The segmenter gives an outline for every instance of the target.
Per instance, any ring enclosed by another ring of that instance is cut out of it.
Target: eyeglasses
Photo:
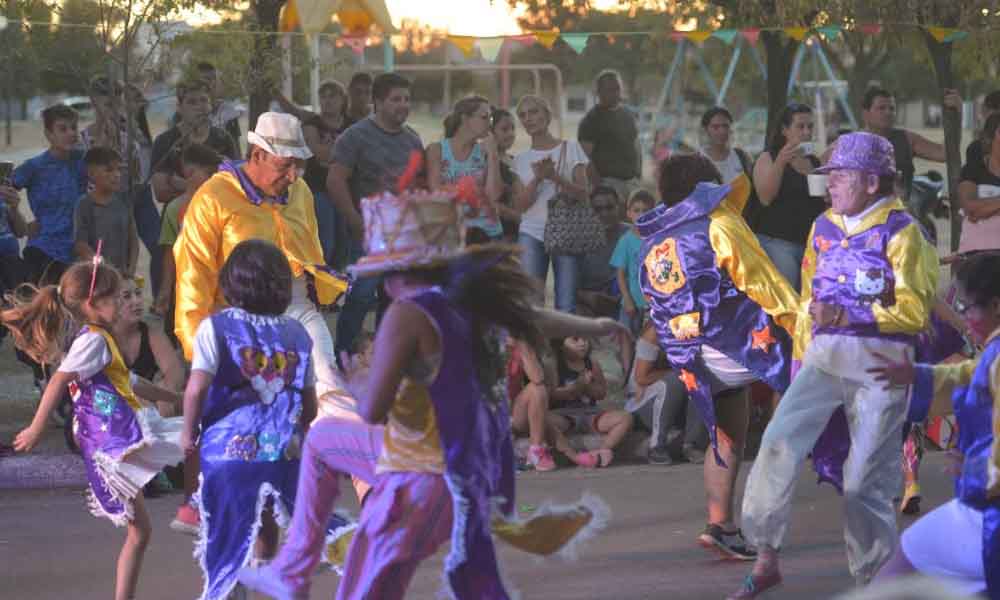
[[[280,175],[289,175],[294,172],[299,178],[304,177],[305,169],[300,159],[292,159],[286,163],[276,162],[282,159],[277,159],[271,155],[268,161],[273,169]]]

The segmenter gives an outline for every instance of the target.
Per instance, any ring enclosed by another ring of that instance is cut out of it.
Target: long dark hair
[[[812,108],[807,105],[799,103],[793,103],[785,107],[779,115],[779,126],[775,131],[768,148],[768,150],[775,156],[785,145],[787,141],[781,129],[791,126],[796,114],[813,114]]]
[[[541,357],[546,341],[537,325],[538,316],[534,306],[534,299],[539,293],[537,281],[525,273],[515,257],[516,250],[508,246],[497,245],[478,247],[475,252],[455,260],[446,266],[429,269],[413,269],[399,273],[431,284],[441,286],[449,299],[471,318],[473,342],[479,379],[488,393],[503,377],[505,366],[502,362],[495,333],[500,328],[513,338],[525,342]]]
[[[472,95],[463,98],[457,101],[449,114],[443,121],[444,131],[444,137],[448,139],[452,138],[456,134],[462,123],[462,116],[466,117],[474,115],[478,108],[484,104],[490,107],[489,100],[482,96]]]
[[[986,306],[995,299],[1000,299],[1000,251],[992,251],[974,255],[960,263],[956,271],[956,278],[969,303],[980,306]]]

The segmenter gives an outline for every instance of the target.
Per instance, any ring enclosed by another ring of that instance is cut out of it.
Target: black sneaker
[[[675,462],[668,448],[664,446],[651,447],[647,454],[648,463],[652,465],[669,466],[674,464]]]
[[[757,551],[749,547],[740,529],[730,532],[725,532],[719,524],[707,524],[704,531],[698,537],[698,543],[704,547],[718,551],[726,558],[749,561],[756,559]]]

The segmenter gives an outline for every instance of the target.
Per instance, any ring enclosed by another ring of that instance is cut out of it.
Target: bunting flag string
[[[448,35],[447,37],[448,41],[461,51],[463,55],[467,58],[471,57],[477,38],[473,36],[468,36]]]
[[[562,40],[568,44],[577,54],[581,54],[586,47],[590,37],[590,34],[584,33],[570,33],[561,35]]]
[[[505,39],[503,38],[481,38],[476,42],[483,59],[490,62],[495,62],[503,46]]]
[[[816,28],[800,27],[775,27],[684,31],[679,30],[611,32],[579,32],[565,33],[549,30],[539,30],[520,35],[483,37],[447,34],[446,39],[463,53],[464,57],[471,58],[476,47],[484,60],[495,63],[505,42],[515,42],[527,47],[537,43],[548,49],[552,49],[558,40],[562,40],[576,54],[583,54],[592,36],[603,35],[613,43],[616,37],[664,35],[676,43],[687,40],[700,45],[712,37],[731,46],[739,35],[752,45],[757,43],[763,31],[779,32],[799,42],[803,42],[811,36],[820,36],[828,41],[833,41],[852,29],[869,36],[880,35],[885,31],[886,24],[876,23],[863,23],[850,28],[839,25],[827,25]],[[917,27],[923,29],[940,43],[958,42],[969,37],[969,32],[954,28],[897,23],[890,26]],[[365,38],[356,36],[342,36],[340,45],[345,45],[360,53],[365,47]],[[295,15],[291,13],[286,19],[294,19]]]
[[[534,31],[533,35],[536,41],[547,49],[551,49],[555,43],[559,38],[559,33],[554,31]]]
[[[739,33],[739,31],[734,29],[720,29],[712,32],[711,36],[721,40],[727,44],[731,45],[734,41]]]

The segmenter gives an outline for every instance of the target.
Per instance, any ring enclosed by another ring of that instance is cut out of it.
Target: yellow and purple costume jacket
[[[799,298],[768,258],[742,217],[742,211],[750,192],[750,182],[744,175],[727,185],[699,184],[691,196],[673,207],[661,205],[642,215],[637,224],[643,242],[640,275],[643,292],[650,301],[650,314],[667,358],[680,373],[681,378],[704,419],[714,447],[716,442],[715,417],[709,371],[702,357],[702,344],[708,344],[743,366],[777,391],[786,390],[790,378],[792,334],[796,326]]]
[[[303,180],[299,179],[289,188],[287,197],[272,201],[264,200],[242,171],[240,163],[227,163],[195,193],[187,209],[180,235],[173,248],[176,266],[176,292],[175,331],[187,359],[191,359],[194,336],[201,321],[225,305],[218,282],[218,276],[225,261],[234,247],[246,239],[263,239],[273,243],[287,256],[294,278],[308,276],[319,304],[331,304],[348,288],[345,279],[333,275],[325,265],[319,239],[312,194]]]
[[[861,338],[875,338],[904,342],[915,346],[919,337],[931,329],[930,315],[935,301],[939,267],[935,249],[927,241],[919,225],[906,211],[900,200],[895,199],[873,209],[849,235],[846,231],[844,217],[829,210],[816,219],[802,261],[803,300],[822,302],[842,307],[847,317],[847,325],[815,327],[806,310],[800,318],[795,338],[794,357],[800,361],[814,336],[823,334]],[[831,417],[830,423],[816,444],[813,454],[814,467],[821,481],[826,481],[841,489],[842,466],[850,447],[848,424],[843,408],[838,408]],[[862,370],[867,366],[859,363],[858,370]]]
[[[914,420],[926,419],[933,398],[952,390],[951,400],[958,424],[958,449],[964,457],[960,473],[955,482],[955,495],[958,500],[983,513],[982,548],[988,595],[993,600],[1000,600],[1000,330],[992,334],[979,358],[958,363],[937,365],[917,364],[916,379],[909,417]]]

